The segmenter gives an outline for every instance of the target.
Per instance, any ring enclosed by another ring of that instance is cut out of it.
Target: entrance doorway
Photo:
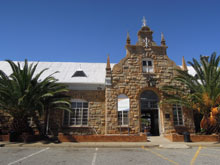
[[[159,136],[159,126],[158,113],[159,113],[158,109],[158,105],[159,99],[157,95],[152,91],[145,91],[141,94],[140,98],[141,110],[141,132],[147,132],[148,135],[157,136]]]

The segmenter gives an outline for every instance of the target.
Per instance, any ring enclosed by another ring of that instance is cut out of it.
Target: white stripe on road
[[[20,159],[10,163],[7,165],[12,165],[16,163],[26,159],[33,156],[45,151],[49,149],[49,147],[44,149],[43,149],[39,151],[29,155]]]
[[[92,165],[95,165],[97,154],[98,148],[96,148],[96,152],[94,154],[92,162]]]

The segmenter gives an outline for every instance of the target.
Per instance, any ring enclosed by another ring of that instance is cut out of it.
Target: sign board
[[[129,98],[125,95],[121,96],[121,94],[118,98],[118,111],[129,111],[130,109],[130,103]]]

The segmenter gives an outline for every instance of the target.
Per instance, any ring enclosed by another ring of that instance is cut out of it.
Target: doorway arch
[[[140,96],[140,104],[141,124],[140,126],[141,132],[147,132],[149,136],[150,135],[155,136],[159,136],[159,108],[158,104],[159,102],[159,98],[157,94],[151,90],[146,90],[142,92]]]

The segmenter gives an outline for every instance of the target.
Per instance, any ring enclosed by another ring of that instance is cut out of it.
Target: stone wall
[[[127,53],[125,58],[124,58],[117,64],[113,66],[112,73],[112,85],[106,87],[106,92],[105,96],[106,102],[106,134],[119,134],[119,129],[117,115],[117,96],[120,94],[124,94],[128,96],[130,100],[129,125],[130,133],[137,134],[140,132],[140,119],[141,115],[140,108],[140,96],[143,91],[147,90],[151,90],[155,92],[161,100],[163,100],[163,96],[160,88],[165,85],[170,83],[175,74],[175,69],[179,67],[171,60],[170,60],[166,54],[167,46],[156,46],[152,40],[147,47],[142,44],[138,43],[135,45],[126,44],[126,49]],[[159,109],[160,111],[160,119],[161,133],[165,133],[175,129],[173,123],[173,115],[172,108],[168,105],[160,105]],[[193,131],[194,127],[192,112],[184,109],[183,111],[184,117],[184,126]],[[149,58],[153,60],[154,73],[144,73],[142,70],[142,59]],[[165,114],[169,114],[171,118],[167,119],[165,118]],[[146,30],[142,28],[138,34],[142,31]],[[139,37],[139,41],[143,41]],[[179,83],[174,85],[180,85]]]
[[[92,91],[94,90],[88,91],[79,91],[75,90],[75,91],[72,90],[67,94],[71,96],[71,99],[81,99],[85,100],[89,102],[89,108],[88,125],[86,126],[79,127],[75,126],[69,127],[65,127],[62,125],[63,119],[63,111],[59,111],[57,110],[53,112],[55,113],[51,113],[50,118],[50,127],[56,135],[58,132],[62,132],[66,134],[82,135],[93,134],[104,134],[105,122],[105,100],[104,102],[105,96],[105,91],[102,90],[98,91]]]
[[[0,111],[0,134],[7,134],[8,133],[10,129],[8,128],[10,128],[10,124],[12,119],[8,114],[1,110]]]

